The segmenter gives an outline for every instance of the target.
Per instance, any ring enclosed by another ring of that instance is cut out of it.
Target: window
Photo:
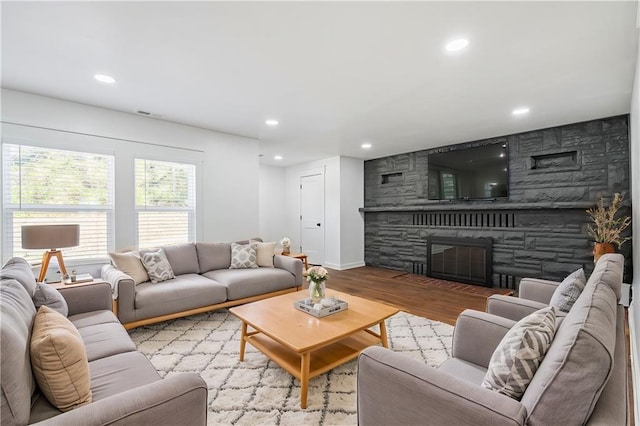
[[[64,248],[64,256],[66,260],[106,257],[108,252],[113,246],[113,203],[114,157],[109,155],[46,148],[13,144],[2,144],[3,199],[4,237],[3,245],[5,257],[19,256],[31,261],[42,259],[43,250],[26,250],[21,247],[21,227],[25,225],[48,224],[80,224],[80,243],[78,247]]]
[[[139,159],[135,159],[135,186],[137,229],[137,247],[152,247],[169,244],[190,242],[195,240],[195,165]]]

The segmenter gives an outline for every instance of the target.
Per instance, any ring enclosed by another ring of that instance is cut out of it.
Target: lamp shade
[[[53,249],[69,247],[73,247],[79,245],[79,224],[73,224],[71,225],[26,225],[21,227],[22,244],[22,248],[27,249]]]

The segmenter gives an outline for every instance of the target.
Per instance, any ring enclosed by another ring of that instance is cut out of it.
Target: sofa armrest
[[[102,280],[108,281],[111,285],[113,294],[113,298],[118,300],[118,306],[117,315],[120,322],[124,324],[135,320],[135,282],[130,276],[119,270],[112,265],[103,265],[101,272]]]
[[[531,278],[524,278],[520,281],[518,293],[520,298],[521,298],[538,302],[548,305],[553,294],[559,285],[560,283],[558,282],[547,280]]]
[[[498,345],[504,336],[514,325],[516,321],[483,312],[467,309],[459,315],[454,329],[452,345],[452,356],[481,366],[487,368],[492,355]]]
[[[207,416],[207,385],[201,377],[194,373],[182,373],[96,401],[48,419],[36,424],[43,425],[62,425],[66,426],[79,425],[109,425],[113,424],[124,425],[205,425]]]
[[[357,387],[357,408],[358,422],[359,426],[390,424],[477,425],[524,425],[526,418],[526,410],[520,402],[511,398],[434,369],[416,360],[380,347],[371,347],[362,352],[358,360]]]
[[[68,306],[69,311],[67,315],[72,315],[101,310],[112,310],[111,286],[106,282],[92,284],[72,287],[63,287],[58,289],[61,294],[64,298]]]
[[[276,254],[274,257],[274,266],[281,269],[287,270],[295,276],[295,283],[297,287],[302,287],[304,282],[303,269],[301,260],[296,258]]]
[[[549,305],[539,302],[517,297],[498,295],[491,295],[487,301],[487,313],[500,316],[506,318],[517,321],[538,310],[546,307]]]

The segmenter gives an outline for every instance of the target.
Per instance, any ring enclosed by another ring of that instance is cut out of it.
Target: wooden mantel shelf
[[[369,207],[359,208],[360,212],[368,213],[373,212],[412,212],[435,211],[467,211],[490,210],[537,210],[560,209],[588,209],[596,204],[593,202],[556,202],[514,203],[495,201],[456,201],[452,202],[438,202],[425,204],[405,206],[391,206]]]

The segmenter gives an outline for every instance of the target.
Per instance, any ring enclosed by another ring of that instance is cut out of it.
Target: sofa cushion
[[[24,258],[14,257],[9,260],[3,267],[1,273],[1,279],[14,279],[24,286],[30,296],[33,297],[36,287],[36,279],[30,265]]]
[[[41,306],[45,305],[66,317],[68,314],[68,306],[64,298],[59,291],[48,284],[44,283],[36,283],[36,288],[33,299],[36,310]]]
[[[115,267],[129,276],[134,280],[135,284],[139,284],[143,282],[149,281],[149,277],[145,268],[138,254],[136,253],[131,252],[127,253],[108,253]]]
[[[256,252],[257,262],[256,262],[259,267],[274,267],[274,259],[276,242],[256,242]]]
[[[231,243],[199,243],[196,244],[200,272],[203,273],[213,270],[222,269],[228,269],[231,263]]]
[[[25,424],[29,423],[31,398],[35,388],[35,384],[31,366],[29,351],[31,332],[36,311],[31,296],[22,284],[16,280],[2,277],[0,288],[0,365],[1,389],[0,424]]]
[[[529,418],[527,424],[586,424],[613,369],[613,353],[615,348],[617,308],[616,296],[611,287],[611,283],[605,282],[604,277],[616,277],[621,280],[621,275],[613,272],[611,268],[622,268],[621,264],[609,261],[605,271],[600,269],[601,281],[589,280],[584,290],[568,314],[559,326],[554,339],[544,359],[520,402],[526,407]]]
[[[613,254],[606,254],[600,257],[588,281],[601,281],[606,284],[614,291],[617,301],[619,301],[621,297],[622,277],[624,269],[624,256],[618,253]]]
[[[223,302],[227,300],[227,293],[225,287],[220,284],[205,277],[195,274],[184,274],[170,281],[157,284],[143,283],[136,287],[135,304],[136,309],[150,309],[155,316],[187,310]]]
[[[480,386],[499,392],[519,401],[534,376],[552,341],[555,333],[555,312],[553,307],[547,307],[532,313],[516,323],[507,333],[493,353],[485,376]]]
[[[556,289],[553,294],[549,303],[550,306],[554,306],[561,311],[568,312],[578,298],[585,286],[586,282],[586,278],[583,269],[581,268],[565,278]]]
[[[231,243],[231,263],[229,267],[231,269],[235,269],[258,268],[257,262],[257,257],[256,253],[257,243],[252,243],[244,245],[235,243]]]
[[[141,252],[141,259],[152,283],[157,283],[169,280],[175,278],[172,268],[163,250],[161,248],[154,251],[147,251]]]
[[[87,356],[81,336],[71,322],[62,315],[46,306],[41,306],[36,315],[34,322],[30,348],[31,357],[34,374],[40,390],[53,405],[63,411],[68,411],[91,402],[90,376]]]
[[[78,329],[80,335],[84,344],[88,360],[90,362],[94,360],[111,356],[117,354],[136,350],[135,345],[129,336],[125,328],[119,323],[104,323],[102,324],[89,325]]]
[[[251,269],[231,269],[210,271],[204,274],[204,276],[218,282],[226,287],[227,291],[227,296],[229,300],[235,300],[276,291],[296,287],[295,276],[287,271],[277,268],[255,268]]]
[[[160,376],[148,359],[141,352],[133,351],[95,360],[89,363],[91,375],[91,389],[94,401],[99,401],[110,396],[160,380]]]
[[[164,246],[162,247],[170,264],[173,271],[174,275],[190,274],[192,273],[196,274],[200,273],[200,269],[198,261],[198,256],[196,247],[194,243],[187,243],[178,245]]]

